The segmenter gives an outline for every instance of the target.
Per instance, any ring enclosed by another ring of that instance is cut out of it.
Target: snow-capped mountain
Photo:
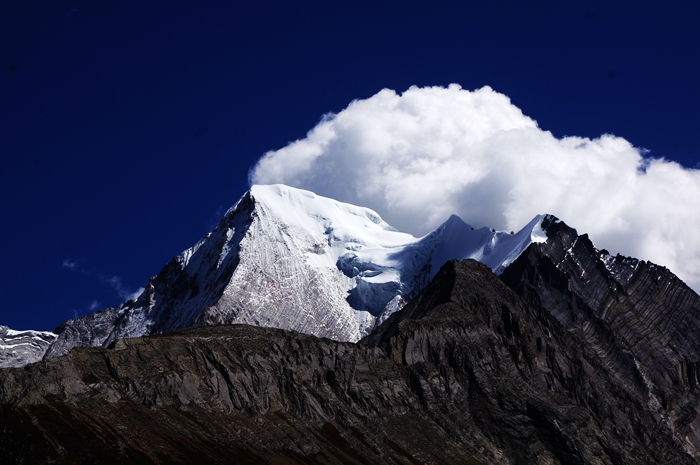
[[[60,336],[47,352],[48,356],[64,354],[74,346],[107,345],[116,339],[168,332],[186,327],[230,323],[241,323],[292,330],[342,341],[358,341],[423,288],[448,259],[476,258],[499,273],[533,242],[545,241],[546,237],[540,226],[543,216],[537,216],[517,234],[483,228],[475,229],[454,215],[434,231],[421,238],[397,231],[372,210],[336,201],[310,192],[281,185],[253,186],[224,217],[215,230],[167,264],[160,273],[152,278],[139,298],[126,303],[119,309],[108,309],[64,323],[56,330]]]
[[[76,350],[68,357],[45,360],[27,370],[0,370],[0,406],[12,427],[1,447],[24,461],[41,462],[68,454],[84,457],[91,444],[130,444],[125,454],[153,444],[189,444],[175,455],[207,453],[208,445],[195,451],[188,445],[206,438],[220,445],[221,431],[238,430],[231,452],[239,454],[243,443],[253,451],[296,451],[305,431],[317,431],[319,418],[334,428],[317,437],[314,454],[330,439],[335,451],[339,431],[353,431],[342,437],[360,438],[350,455],[374,463],[383,459],[367,456],[366,438],[381,430],[419,447],[412,452],[415,457],[445,451],[439,435],[465,438],[442,463],[473,461],[472,450],[487,450],[483,462],[512,457],[568,463],[618,463],[623,456],[631,463],[697,463],[700,458],[700,343],[700,297],[665,267],[596,249],[590,239],[551,215],[538,216],[517,234],[473,228],[454,216],[425,237],[417,238],[394,230],[372,211],[283,186],[255,186],[228,212],[214,231],[166,265],[137,300],[62,324],[44,359],[78,346],[109,345],[111,350]],[[5,368],[35,361],[55,334],[0,330],[3,345],[35,345],[39,355],[3,359]],[[151,338],[119,339],[219,323],[238,323],[285,328],[350,342],[369,332],[357,345],[310,337],[295,332],[241,325],[203,327]],[[408,404],[426,435],[405,440],[405,428],[393,429]],[[27,450],[18,439],[32,433],[44,447]],[[475,391],[481,421],[466,422]],[[117,418],[122,422],[105,442],[103,424]],[[446,259],[476,258],[500,274],[500,279],[478,262]],[[208,427],[205,435],[192,424],[193,415]],[[355,434],[358,414],[367,433]],[[144,414],[116,415],[115,409]],[[289,440],[281,447],[279,430]],[[262,426],[256,419],[274,419]],[[444,416],[445,409],[462,414]]]
[[[57,335],[51,332],[43,332],[30,330],[20,331],[10,329],[9,327],[0,325],[0,368],[20,366],[35,362],[41,360],[50,344],[57,338]]]

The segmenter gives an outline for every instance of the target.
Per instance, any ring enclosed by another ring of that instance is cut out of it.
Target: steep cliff
[[[582,358],[606,373],[612,388],[626,391],[653,412],[660,424],[665,424],[696,458],[700,457],[700,417],[698,413],[700,402],[700,369],[700,297],[665,267],[627,257],[609,255],[607,251],[596,249],[586,235],[578,235],[576,231],[550,215],[542,224],[547,233],[548,241],[531,245],[500,277],[519,295],[534,306],[545,309],[568,332],[570,339],[580,345]]]
[[[574,335],[544,307],[525,303],[485,266],[475,261],[450,261],[403,311],[396,313],[357,345],[287,331],[242,325],[203,327],[143,338],[117,340],[107,348],[84,348],[22,368],[0,370],[0,416],[3,420],[0,441],[3,460],[8,463],[170,463],[465,464],[601,464],[696,463],[669,421],[649,405],[646,391],[632,380],[628,385],[599,358],[588,357],[587,339]]]

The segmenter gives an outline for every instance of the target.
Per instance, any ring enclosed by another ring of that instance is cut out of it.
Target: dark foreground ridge
[[[580,347],[581,359],[606,378],[611,392],[619,391],[654,413],[657,422],[668,428],[685,450],[700,461],[700,307],[700,297],[667,268],[629,257],[609,255],[607,251],[596,249],[586,234],[578,235],[575,230],[553,217],[548,217],[543,224],[548,237],[546,242],[531,245],[501,276],[502,280],[535,308],[542,308],[566,330],[567,342]],[[595,393],[577,388],[580,404],[595,405],[590,396]],[[635,417],[619,419],[635,429]]]
[[[342,343],[282,330],[239,325],[196,328],[163,335],[117,341],[108,348],[78,348],[65,355],[20,368],[0,370],[0,452],[3,463],[370,464],[685,464],[696,463],[687,440],[679,434],[678,411],[654,404],[643,379],[612,368],[606,358],[537,302],[535,286],[524,282],[531,304],[520,298],[485,266],[474,261],[448,262],[416,299],[358,344]],[[680,386],[666,402],[690,399]],[[625,367],[624,355],[612,351],[612,358]]]

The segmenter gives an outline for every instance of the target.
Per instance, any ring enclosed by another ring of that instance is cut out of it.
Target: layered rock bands
[[[645,292],[664,302],[674,302],[670,284],[632,286],[635,280],[656,279],[656,272],[623,273],[613,265],[600,267],[600,275],[621,285],[618,291],[585,292],[587,282],[597,278],[590,272],[583,279],[551,256],[543,244],[533,244],[504,279],[522,298],[485,266],[472,260],[448,262],[425,289],[401,311],[395,313],[357,345],[282,330],[239,325],[203,327],[156,336],[116,340],[107,348],[75,348],[68,354],[21,368],[0,370],[0,448],[5,463],[99,463],[442,464],[604,464],[696,463],[698,455],[694,440],[697,398],[694,351],[691,337],[683,338],[682,308],[657,317],[633,304]],[[572,264],[580,246],[605,263],[606,256],[583,243],[572,248]],[[569,228],[550,228],[551,240],[565,240]],[[656,328],[661,324],[671,332],[671,339],[660,343]],[[659,354],[658,344],[671,348]]]

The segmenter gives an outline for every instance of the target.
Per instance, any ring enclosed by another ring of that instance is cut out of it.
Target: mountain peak
[[[309,219],[315,222],[319,220],[327,222],[345,223],[350,219],[355,227],[360,226],[381,230],[396,232],[397,230],[384,221],[378,213],[368,208],[353,205],[318,195],[310,191],[279,184],[272,185],[253,185],[249,192],[252,197],[266,208],[274,212],[286,222],[291,223],[302,222],[304,226],[310,226]]]
[[[398,231],[387,223],[373,210],[324,197],[309,191],[282,185],[254,185],[227,213],[215,229],[170,262],[144,286],[144,292],[134,301],[127,302],[118,309],[108,309],[61,324],[59,337],[50,347],[47,356],[62,355],[75,346],[107,345],[117,339],[164,333],[192,326],[239,323],[292,330],[336,340],[356,342],[414,297],[448,260],[471,258],[482,262],[499,274],[533,242],[546,240],[539,215],[517,234],[484,228],[475,229],[454,214],[434,231],[420,238]]]

